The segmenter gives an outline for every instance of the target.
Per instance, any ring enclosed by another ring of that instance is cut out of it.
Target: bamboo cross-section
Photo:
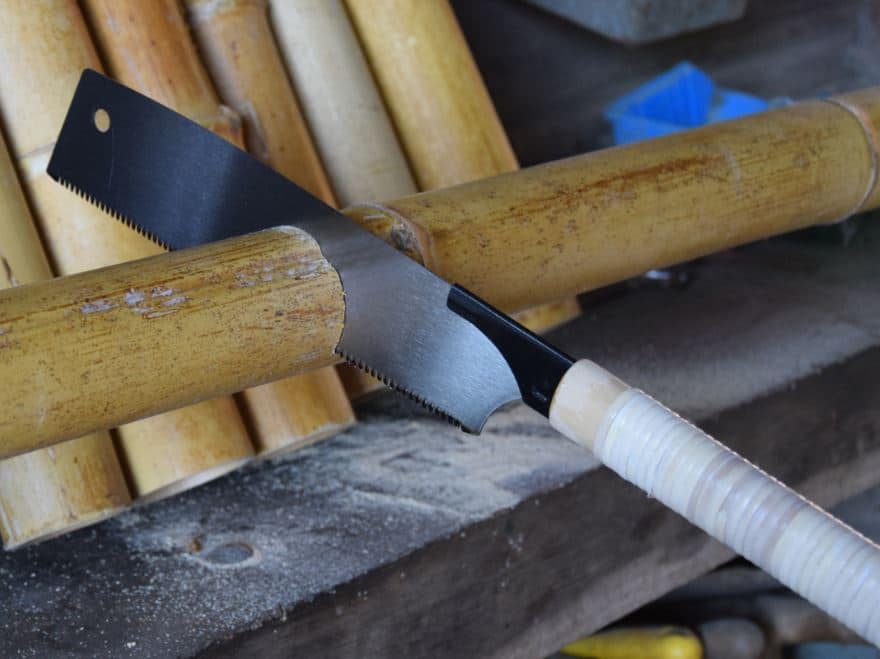
[[[134,493],[142,500],[161,498],[199,484],[223,474],[247,461],[254,454],[246,430],[233,400],[227,398],[207,401],[154,418],[140,421],[117,429],[118,444]],[[59,222],[49,236],[54,251],[67,261],[66,272],[92,268],[160,253],[160,248],[107,215],[91,210],[91,215],[77,224]],[[140,72],[140,82],[162,79],[164,91],[192,99],[199,98],[199,81],[184,75],[171,79],[146,66]],[[130,37],[139,24],[133,13],[138,7],[156,6],[153,2],[127,5],[116,3],[116,8],[127,10],[115,16],[115,33]],[[237,125],[230,117],[217,113],[215,108],[200,108],[199,118],[226,135],[231,135]],[[58,61],[55,66],[75,81],[84,66],[96,67],[97,61],[68,61]],[[146,302],[163,303],[170,299],[164,288],[158,286],[145,293]],[[187,66],[186,52],[157,50],[156,56],[174,58],[175,66]],[[68,191],[57,193],[58,184],[48,181],[60,204],[81,203]],[[83,8],[91,12],[92,29],[102,23],[96,19],[96,3],[86,3]],[[110,72],[119,75],[114,69],[119,61],[105,48]],[[69,102],[69,98],[59,100],[59,121]],[[28,47],[23,35],[17,37],[19,49]],[[58,124],[52,126],[52,135],[57,134]],[[207,116],[209,109],[215,114]]]
[[[813,101],[696,130],[572,158],[379,205],[357,207],[348,211],[392,244],[447,279],[461,283],[502,308],[513,311],[631,277],[636,274],[795,229],[834,221],[880,205],[877,177],[880,87],[822,101]],[[278,229],[213,245],[18,290],[0,291],[0,326],[10,341],[0,362],[0,408],[10,411],[0,421],[0,455],[12,454],[206,398],[334,363],[346,306],[337,274],[301,230]],[[161,281],[193,302],[179,307],[174,317],[135,323],[124,292],[147,289]],[[289,262],[297,264],[290,276],[242,287],[234,273],[253,270],[265,261],[282,272]],[[66,364],[37,385],[22,374],[41,373],[43,363]],[[77,347],[86,345],[101,351],[105,364],[97,365]],[[215,307],[223,307],[226,332],[217,336]],[[42,418],[36,413],[46,401],[53,401],[59,412]],[[160,330],[167,321],[176,323],[174,341]],[[180,376],[171,381],[155,374],[172,370]],[[108,322],[115,324],[112,339],[105,331]],[[94,384],[81,388],[83,376]],[[318,274],[297,278],[298,271]]]
[[[431,190],[489,177],[518,169],[518,162],[457,20],[447,0],[346,0],[347,7],[421,190]],[[547,331],[579,315],[580,308],[576,298],[571,297],[529,309],[518,314],[518,320],[535,331]]]
[[[270,2],[272,24],[289,73],[340,205],[345,206],[355,202],[376,201],[415,194],[418,190],[366,60],[341,0],[280,0]],[[344,363],[338,367],[349,395],[356,399],[383,388],[377,379]]]
[[[206,65],[224,101],[242,117],[247,147],[256,156],[330,205],[335,205],[335,199],[278,52],[268,21],[265,1],[231,0],[221,3],[210,0],[187,0],[186,5],[193,32]],[[324,369],[246,391],[242,396],[255,432],[254,440],[261,455],[270,456],[306,445],[341,431],[356,422],[348,397],[335,368]]]
[[[131,501],[123,474],[108,433],[100,431],[58,445],[0,461],[0,537],[5,548],[12,549],[43,540],[102,520],[125,508]],[[0,135],[0,289],[51,279],[52,275],[5,144]]]

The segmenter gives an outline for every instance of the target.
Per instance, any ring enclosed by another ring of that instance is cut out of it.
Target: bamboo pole
[[[336,202],[280,57],[267,18],[265,0],[187,0],[185,4],[199,49],[223,100],[242,117],[247,146],[253,154],[330,205]],[[253,424],[258,452],[264,456],[273,456],[308,444],[336,433],[355,423],[354,412],[335,368],[331,367],[243,392],[242,397]]]
[[[437,189],[517,170],[519,165],[478,68],[448,0],[344,0],[421,191]],[[533,308],[518,314],[518,320],[538,332],[548,331],[580,315],[580,308],[576,298],[572,297]]]
[[[357,202],[385,200],[415,194],[418,190],[366,60],[341,0],[274,0],[269,4],[273,27],[290,76],[339,202],[343,206]],[[382,384],[371,376],[344,363],[337,368],[352,399],[357,399],[383,389]]]
[[[55,219],[49,210],[60,195],[52,184],[52,190],[44,190],[45,167],[48,150],[76,83],[76,77],[66,78],[51,67],[57,57],[77,61],[93,61],[94,54],[75,5],[49,0],[32,3],[10,3],[0,6],[0,113],[25,186],[44,228]],[[0,534],[7,550],[35,542],[105,519],[127,506],[131,501],[110,436],[105,431],[72,440],[49,451],[41,451],[0,463]],[[29,212],[20,194],[18,181],[6,163],[6,150],[3,144],[3,207],[0,213],[0,249],[5,257],[4,284],[26,283],[51,277],[51,271],[32,227]],[[66,221],[75,222],[84,214],[97,213],[82,202],[63,209]],[[44,72],[54,79],[52,84],[42,85]]]
[[[44,540],[103,520],[122,510],[130,504],[130,496],[109,435],[105,432],[98,432],[54,446],[0,461],[0,539],[7,550]],[[4,141],[0,135],[0,289],[51,279],[52,275]]]
[[[449,280],[458,282],[511,311],[627,278],[642,271],[679,262],[783,232],[834,221],[879,206],[877,129],[880,124],[880,87],[824,101],[815,101],[659,139],[594,153],[392,202],[352,209],[350,213],[400,249]],[[243,289],[233,284],[236,269],[256,268],[259,260],[237,262],[242,244],[263,238],[242,238],[23,289],[0,290],[0,328],[17,342],[7,344],[0,368],[0,409],[10,410],[0,421],[0,457],[203,398],[332,363],[344,316],[344,302],[335,272],[316,254],[304,255],[301,231],[265,231],[268,252],[247,258],[299,263],[318,274]],[[134,324],[124,292],[147,289],[160,280],[191,301],[173,319]],[[40,372],[39,363],[66,364],[38,387],[22,374]],[[84,344],[100,352],[112,377],[102,378]],[[70,387],[84,375],[94,384],[72,395]],[[41,418],[44,401],[53,401],[59,412]],[[224,309],[224,332],[216,333],[216,309]],[[177,327],[173,342],[160,329],[170,321]],[[178,373],[172,382],[153,373]],[[113,341],[105,333],[109,322],[115,328]]]
[[[269,5],[272,23],[283,58],[339,203],[344,206],[357,202],[398,198],[418,191],[356,36],[340,0],[272,0]]]
[[[10,140],[36,211],[50,254],[58,272],[66,274],[157,253],[159,249],[130,229],[58,186],[44,173],[52,147],[83,67],[101,68],[83,19],[75,3],[62,0],[51,0],[34,3],[6,3],[0,16],[0,110],[10,132]],[[137,434],[147,425],[154,429],[149,433],[152,446],[176,442],[189,429],[184,426],[194,413],[188,409],[155,421],[145,421],[119,431],[120,442],[124,442],[129,433]],[[133,488],[140,494],[152,489],[152,481],[142,479],[138,470],[129,468]],[[243,456],[235,452],[230,461],[241,460]],[[206,410],[214,407],[211,402],[199,406]],[[90,383],[81,382],[76,389],[87,388]]]

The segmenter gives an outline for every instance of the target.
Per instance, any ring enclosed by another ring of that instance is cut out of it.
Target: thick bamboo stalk
[[[91,1],[82,3],[97,46],[102,54],[110,74],[162,102],[176,107],[194,119],[230,140],[240,139],[240,124],[233,114],[219,107],[209,81],[202,71],[175,2],[121,3]],[[198,485],[240,466],[253,455],[253,449],[238,409],[231,399],[210,400],[151,419],[147,419],[118,429],[118,444],[135,492],[141,500],[157,499]],[[105,235],[111,222],[114,238],[99,255],[100,266],[156,253],[159,249],[120,223],[101,217],[102,224],[81,229],[81,233]]]
[[[243,118],[247,147],[254,155],[329,204],[334,205],[335,199],[281,60],[268,22],[265,0],[186,0],[190,22],[203,58],[223,100]],[[335,369],[331,367],[243,392],[242,397],[253,424],[258,452],[265,457],[304,446],[341,431],[355,422],[355,417],[345,390]]]
[[[600,152],[376,206],[358,207],[351,212],[394,245],[438,272],[513,310],[629,277],[641,271],[689,259],[782,232],[841,219],[855,212],[880,206],[877,176],[880,87],[826,101],[816,101],[664,138]],[[9,411],[0,421],[0,455],[7,455],[186,403],[332,363],[344,316],[344,300],[335,274],[317,253],[299,254],[306,242],[302,235],[278,230],[200,248],[35,286],[0,292],[0,325],[7,340],[0,366],[0,408]],[[139,324],[132,319],[159,310],[155,305],[132,310],[127,290],[147,291],[161,281],[187,300],[172,319],[164,315]],[[291,276],[241,288],[240,273],[255,271],[263,258],[282,269],[295,262]],[[22,374],[44,372],[43,364],[60,364],[38,385]],[[269,247],[260,255],[246,250],[250,240]],[[92,386],[71,390],[85,376]],[[174,334],[161,332],[170,321],[176,325]],[[57,411],[43,415],[48,400]],[[96,377],[107,370],[113,377]]]
[[[13,374],[42,374],[38,377],[20,377],[0,391],[4,411],[10,410],[0,418],[0,456],[27,450],[54,437],[74,437],[83,423],[104,427],[190,403],[336,362],[333,350],[341,334],[345,307],[339,277],[324,259],[316,243],[304,231],[281,228],[58,279],[49,284],[34,284],[16,295],[17,289],[0,291],[0,326],[3,336],[0,382]],[[158,285],[179,303],[167,306],[169,296],[152,294]]]
[[[421,191],[437,189],[517,170],[519,165],[483,80],[448,0],[346,0],[347,7]],[[572,297],[530,309],[518,315],[518,319],[536,332],[547,331],[579,315],[580,308],[576,298]]]
[[[278,0],[270,3],[272,22],[286,65],[340,204],[389,199],[415,194],[418,190],[366,60],[341,0]],[[346,364],[337,367],[351,398],[357,399],[382,389],[383,385],[373,377]]]
[[[415,193],[417,189],[387,113],[341,0],[271,0],[270,5],[271,20],[283,58],[339,203],[344,206],[356,202],[390,199]]]
[[[880,123],[880,87],[825,101],[814,101],[632,145],[603,150],[385,204],[350,207],[346,212],[449,281],[462,283],[503,309],[513,311],[582,292],[727,248],[807,226],[833,222],[878,205],[876,128]]]
[[[105,432],[98,432],[51,447],[0,461],[0,537],[5,548],[12,549],[43,540],[102,520],[125,508],[130,502],[129,493],[109,435]],[[52,275],[4,141],[0,135],[0,289],[51,279]]]
[[[94,62],[94,54],[75,4],[55,0],[28,3],[10,3],[0,6],[0,112],[16,159],[44,230],[56,219],[48,210],[60,195],[55,188],[46,193],[43,188],[47,153],[76,82],[76,77],[66,78],[52,67],[57,57],[76,62]],[[0,464],[0,495],[3,509],[2,534],[5,547],[10,548],[41,540],[107,518],[131,502],[109,434],[101,432],[60,445],[53,453],[43,451]],[[52,276],[31,229],[27,210],[14,195],[18,182],[10,177],[6,185],[5,203],[20,205],[4,207],[2,222],[6,228],[0,245],[6,259],[8,283],[36,281]],[[59,210],[69,222],[77,222],[81,213],[94,214],[97,210],[75,204]],[[50,71],[54,83],[43,86],[41,72]],[[13,233],[6,233],[12,225],[20,227]]]

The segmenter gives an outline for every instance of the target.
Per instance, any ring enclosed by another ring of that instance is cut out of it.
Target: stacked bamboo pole
[[[65,206],[60,198],[68,199],[44,173],[48,155],[80,72],[66,72],[60,62],[73,62],[74,67],[97,64],[95,56],[76,6],[64,2],[46,0],[32,3],[7,3],[0,6],[0,112],[22,180],[34,204],[43,229],[49,238],[60,219],[75,224],[101,214],[80,200]],[[49,451],[41,451],[0,463],[0,534],[6,547],[10,549],[50,537],[102,520],[130,504],[130,498],[109,433],[101,432],[72,440]],[[0,250],[4,259],[3,285],[34,282],[51,277],[51,271],[40,245],[3,145],[0,153],[3,184],[0,217]]]
[[[291,79],[301,103],[317,147],[341,206],[359,202],[384,200],[415,194],[418,190],[356,35],[341,0],[272,0],[270,4],[272,24]],[[349,394],[354,400],[383,388],[376,379],[353,367],[343,364],[338,367]]]
[[[518,162],[456,18],[447,0],[344,0],[421,190],[438,189],[518,170]],[[518,319],[535,331],[546,331],[579,315],[581,307],[573,297],[530,309],[518,315]]]
[[[5,4],[0,22],[0,59],[3,69],[0,79],[0,106],[46,241],[46,245],[59,272],[70,273],[155,254],[161,250],[138,234],[51,181],[44,172],[52,146],[83,68],[102,69],[79,10],[73,2],[56,0],[48,2]],[[145,445],[155,447],[173,445],[191,433],[195,415],[190,409],[156,420],[145,421],[118,430],[122,447],[145,435]],[[155,455],[153,463],[145,466],[127,460],[132,485],[137,494],[154,494],[161,491],[171,479],[154,480],[151,474],[179,465],[169,453]],[[224,462],[240,463],[250,450],[246,436],[242,435],[244,452],[237,448],[230,454],[221,455]],[[199,407],[207,411],[216,405],[204,402]],[[236,416],[229,416],[229,423],[240,423]],[[175,476],[186,477],[192,473],[179,473]],[[77,388],[90,386],[83,381]]]
[[[0,539],[7,550],[43,540],[102,520],[125,508],[130,502],[129,493],[109,435],[105,432],[98,432],[57,445],[0,461]],[[52,275],[15,172],[14,165],[0,135],[0,289],[51,279]],[[0,345],[14,339],[0,335]]]
[[[857,212],[880,207],[878,127],[880,123],[880,87],[823,101],[814,101],[654,140],[589,154],[378,205],[351,208],[348,213],[448,280],[458,281],[501,307],[513,311],[577,293],[647,271],[799,228],[837,221]],[[19,290],[0,291],[0,327],[17,338],[0,362],[0,408],[10,412],[0,422],[0,455],[8,455],[186,403],[332,363],[344,316],[344,301],[336,273],[302,232],[288,227],[217,244]],[[173,320],[134,321],[124,304],[110,305],[99,314],[83,314],[80,307],[94,297],[114,301],[131,288],[144,289],[160,280],[195,299],[208,296],[225,310],[228,331],[217,337],[213,312],[196,303],[181,306]],[[307,282],[281,277],[244,290],[235,284],[235,270],[258,262],[276,264],[279,272],[292,263],[320,274]],[[43,362],[68,365],[37,385],[20,374],[39,372]],[[100,369],[78,346],[94,346],[106,359]],[[40,418],[33,412],[51,400],[63,411]],[[151,374],[173,368],[180,375],[172,382]],[[162,322],[178,327],[174,342],[162,333]],[[130,373],[136,387],[119,387],[120,373]],[[113,340],[103,330],[110,318],[115,323]],[[83,374],[90,377],[90,387],[81,387]],[[110,378],[93,377],[108,370]]]
[[[219,90],[222,100],[234,109],[243,119],[247,146],[252,153],[281,173],[330,205],[335,205],[334,196],[281,60],[268,21],[265,2],[260,0],[187,0],[186,5],[196,40],[208,69]],[[335,368],[328,368],[244,392],[243,399],[253,423],[258,451],[266,457],[297,448],[334,434],[353,424],[355,419],[348,397]]]

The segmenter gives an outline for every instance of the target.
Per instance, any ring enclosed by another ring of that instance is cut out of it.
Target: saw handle
[[[584,359],[575,363],[562,378],[550,405],[549,422],[564,435],[593,452],[602,463],[734,550],[874,644],[880,644],[880,551],[879,547],[642,392],[632,388],[592,362]]]

